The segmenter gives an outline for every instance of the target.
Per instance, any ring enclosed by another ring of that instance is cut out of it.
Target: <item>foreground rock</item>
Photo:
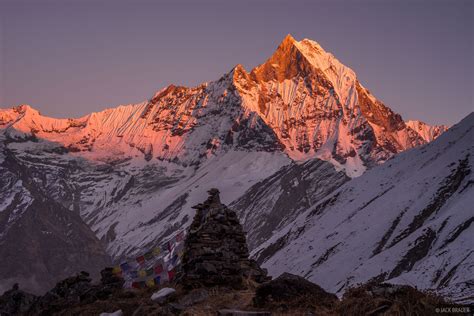
[[[270,280],[265,270],[261,269],[255,261],[250,259],[245,235],[235,212],[229,209],[221,203],[218,189],[210,189],[208,198],[205,202],[194,207],[197,211],[185,242],[185,249],[182,261],[182,270],[178,282],[187,288],[222,286],[237,288],[243,288],[251,282],[260,283]]]
[[[36,296],[25,292],[19,289],[18,284],[15,284],[12,289],[5,292],[0,298],[0,315],[5,316],[15,315],[20,314],[26,313],[29,309],[36,299]]]
[[[106,295],[104,289],[111,285],[102,283],[96,285],[90,284],[88,275],[84,273],[60,282],[43,297],[36,297],[22,291],[16,287],[4,293],[0,298],[0,312],[1,316],[20,315],[99,315],[103,313],[116,313],[120,310],[123,316],[146,315],[259,315],[402,315],[434,315],[437,307],[447,306],[445,301],[440,298],[408,286],[398,286],[386,284],[368,284],[349,290],[340,301],[332,294],[326,292],[317,285],[310,282],[301,277],[289,274],[284,274],[272,281],[262,284],[256,289],[249,288],[241,290],[219,287],[195,289],[190,291],[177,286],[175,292],[160,303],[152,300],[152,295],[159,289],[143,289],[130,291],[122,288],[117,288]]]
[[[309,307],[329,309],[333,307],[337,304],[338,300],[337,296],[327,292],[319,286],[299,276],[288,273],[284,273],[276,279],[266,283],[257,288],[254,300],[255,307],[270,307],[287,309],[291,307]]]
[[[375,283],[371,284],[369,283],[356,288],[349,289],[344,295],[342,300],[334,312],[339,315],[432,315],[436,315],[436,308],[444,306],[454,306],[454,304],[449,304],[443,299],[433,294],[420,291],[410,286],[402,285],[381,284]]]
[[[55,287],[42,296],[37,296],[21,291],[16,283],[11,290],[5,292],[0,298],[0,315],[51,315],[71,308],[72,306],[89,304],[99,300],[106,300],[115,293],[122,290],[124,280],[114,275],[111,268],[107,268],[101,271],[101,281],[97,284],[93,284],[88,272],[82,272],[75,276],[67,278],[57,283]]]

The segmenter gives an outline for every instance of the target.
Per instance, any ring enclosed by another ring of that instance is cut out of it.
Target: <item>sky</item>
[[[332,1],[298,0],[285,1],[273,0],[205,1],[77,0],[0,0],[0,108],[29,103],[44,115],[56,117],[76,117],[122,104],[138,103],[149,98],[157,91],[169,84],[192,86],[219,78],[237,64],[243,64],[248,71],[267,60],[287,33],[299,40],[306,38],[314,40],[355,71],[363,85],[382,101],[405,119],[419,119],[431,124],[454,124],[474,110],[473,92],[474,88],[473,36],[474,1],[466,0],[338,0]]]

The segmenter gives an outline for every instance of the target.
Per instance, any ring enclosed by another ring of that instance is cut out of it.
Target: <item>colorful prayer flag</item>
[[[141,265],[144,263],[145,259],[145,257],[144,256],[140,256],[136,258],[136,261]]]
[[[170,265],[173,267],[177,265],[176,264],[178,260],[178,256],[176,253],[170,261]]]
[[[140,287],[140,282],[136,281],[131,283],[133,284],[131,285],[133,289],[134,288],[139,289]]]
[[[153,249],[153,253],[156,257],[157,256],[161,253],[161,249],[158,247],[157,247]]]
[[[126,261],[124,264],[123,262],[120,266],[120,268],[124,271],[126,271],[130,269],[130,267],[128,263]]]
[[[150,251],[144,254],[144,258],[147,260],[152,260],[154,256],[152,251]]]
[[[154,268],[150,268],[146,270],[146,275],[149,276],[153,275],[154,273]]]
[[[156,265],[154,269],[155,274],[159,275],[160,274],[163,272],[163,267],[161,263],[157,265]]]
[[[139,278],[138,277],[138,272],[139,271],[133,270],[129,272],[129,276],[133,279]]]
[[[161,279],[161,277],[160,276],[156,276],[154,279],[156,285],[160,285]]]
[[[138,271],[138,276],[141,277],[145,277],[147,275],[145,270],[141,269]]]
[[[115,266],[114,268],[113,266],[112,272],[113,274],[117,274],[121,273],[122,269],[121,270],[120,266]]]
[[[172,270],[168,271],[168,277],[169,281],[172,281],[174,278],[175,274],[175,270],[173,268]]]
[[[150,279],[146,281],[146,285],[149,287],[153,287],[155,286],[155,282],[154,279]]]

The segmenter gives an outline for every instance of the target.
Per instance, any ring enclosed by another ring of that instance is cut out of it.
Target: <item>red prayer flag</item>
[[[168,275],[169,281],[172,281],[174,278],[175,274],[175,270],[173,269],[169,271],[168,270]]]
[[[145,261],[145,260],[144,256],[140,256],[136,258],[136,260],[140,265],[144,263]]]
[[[158,275],[162,273],[163,269],[162,265],[160,264],[159,264],[154,268],[155,274],[157,274]]]

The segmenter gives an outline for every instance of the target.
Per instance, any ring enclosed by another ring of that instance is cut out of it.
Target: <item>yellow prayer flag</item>
[[[154,279],[150,279],[146,281],[146,285],[149,287],[153,287],[155,286],[155,282]]]
[[[142,269],[141,268],[138,272],[138,276],[141,277],[145,277],[146,275],[146,271]]]
[[[121,270],[120,266],[116,266],[112,268],[114,269],[111,271],[115,274],[117,274],[121,272]]]
[[[160,254],[161,252],[160,248],[158,247],[157,247],[153,249],[153,254],[156,256]]]

